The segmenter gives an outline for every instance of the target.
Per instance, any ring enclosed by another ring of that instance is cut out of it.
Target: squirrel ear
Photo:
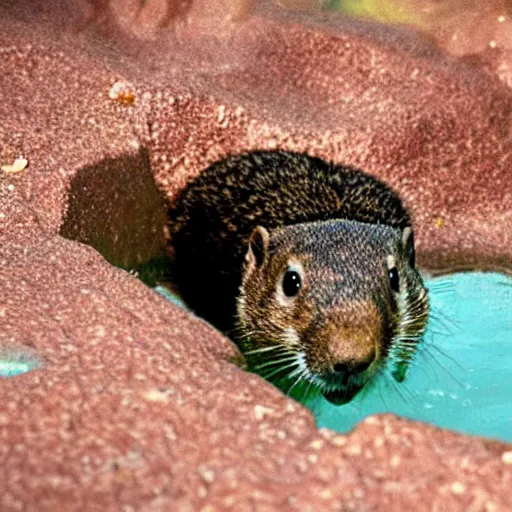
[[[415,253],[414,238],[414,234],[411,227],[409,226],[403,230],[402,237],[402,246],[404,247],[406,254],[408,258],[409,264],[412,268],[415,268]]]
[[[269,242],[269,233],[263,226],[257,226],[253,231],[249,239],[248,248],[245,259],[249,269],[261,266],[265,260],[267,253]]]

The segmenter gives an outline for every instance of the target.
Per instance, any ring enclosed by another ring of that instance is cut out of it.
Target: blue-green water
[[[0,378],[5,377],[11,377],[25,373],[35,368],[39,367],[40,364],[36,357],[30,353],[19,347],[15,346],[0,344]]]

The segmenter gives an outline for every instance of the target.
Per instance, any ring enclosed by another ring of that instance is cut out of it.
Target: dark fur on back
[[[402,229],[410,224],[410,218],[396,193],[380,181],[365,173],[303,154],[284,151],[256,151],[250,153],[230,156],[212,165],[186,187],[173,203],[169,213],[169,222],[173,262],[172,279],[186,303],[200,315],[223,331],[230,331],[235,324],[236,301],[241,281],[241,274],[249,237],[256,226],[260,225],[270,230],[287,225],[339,218],[374,224],[383,224]]]

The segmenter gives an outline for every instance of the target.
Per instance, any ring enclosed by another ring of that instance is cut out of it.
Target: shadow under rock
[[[156,186],[151,170],[148,151],[144,148],[135,154],[128,154],[115,158],[109,158],[80,169],[72,180],[68,197],[68,208],[60,233],[63,237],[93,246],[110,264],[126,270],[136,272],[139,278],[152,287],[165,274],[168,263],[165,249],[166,241],[167,206],[163,195]]]

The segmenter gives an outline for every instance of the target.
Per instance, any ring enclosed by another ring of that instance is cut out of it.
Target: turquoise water
[[[5,377],[11,377],[25,373],[35,368],[39,367],[40,363],[32,354],[27,352],[23,348],[8,346],[0,346],[0,378]]]
[[[387,371],[376,378],[370,387],[348,404],[336,408],[320,396],[305,404],[314,412],[319,427],[327,427],[340,432],[347,432],[368,415],[381,412],[389,412],[412,419],[420,420],[457,431],[497,438],[512,442],[512,280],[499,274],[466,273],[427,280],[432,312],[424,342],[420,345],[404,382],[398,385]]]
[[[342,406],[334,406],[320,396],[305,402],[315,415],[319,427],[327,427],[340,432],[347,432],[368,415],[387,412],[430,423],[457,431],[497,438],[512,442],[512,279],[499,274],[487,273],[464,273],[426,280],[431,306],[431,316],[424,341],[420,344],[403,383],[397,383],[386,369],[350,403]],[[158,292],[182,306],[178,299],[161,287],[156,287]]]

